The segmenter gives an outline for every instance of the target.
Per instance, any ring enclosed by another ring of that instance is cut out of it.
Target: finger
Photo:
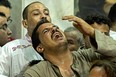
[[[79,23],[83,21],[81,18],[71,15],[70,16],[66,16],[62,17],[63,20],[67,20],[77,22],[75,23]]]
[[[76,16],[70,15],[68,16],[63,16],[62,19],[64,20],[68,20],[74,18]]]

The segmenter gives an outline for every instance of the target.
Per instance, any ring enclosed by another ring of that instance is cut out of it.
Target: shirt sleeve
[[[114,57],[116,57],[116,41],[114,40],[112,40],[114,39],[109,36],[106,36],[106,35],[97,30],[95,30],[95,39],[97,43],[97,52],[104,55]]]

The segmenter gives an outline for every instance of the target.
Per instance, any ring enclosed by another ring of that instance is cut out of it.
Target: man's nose
[[[46,18],[46,16],[43,12],[41,15],[41,18]]]
[[[53,27],[52,30],[53,33],[57,31],[57,28],[55,27]]]
[[[48,19],[46,17],[42,17],[41,20],[46,21]]]
[[[12,30],[11,32],[10,28],[7,28],[7,34],[10,35],[12,34]]]

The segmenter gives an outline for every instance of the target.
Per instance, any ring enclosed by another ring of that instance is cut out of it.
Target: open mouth
[[[63,36],[62,35],[61,33],[57,31],[58,32],[54,32],[51,37],[53,39],[59,39]]]

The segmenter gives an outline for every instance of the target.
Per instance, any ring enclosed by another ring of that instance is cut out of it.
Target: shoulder
[[[32,77],[36,77],[40,75],[42,76],[46,74],[43,74],[46,72],[44,71],[48,71],[47,70],[49,66],[49,65],[48,61],[40,61],[40,62],[34,65],[25,71],[24,75],[22,76],[26,77],[28,75]]]
[[[86,58],[84,59],[89,58],[92,56],[95,56],[96,54],[96,52],[94,52],[93,48],[83,49],[85,48],[81,49],[80,49],[77,51],[72,52],[73,57],[76,58],[81,58],[83,59]]]
[[[42,60],[42,61],[39,62],[31,67],[30,69],[33,70],[37,69],[38,70],[45,70],[46,68],[47,67],[51,64],[47,61]],[[31,64],[32,64],[32,63],[31,62]]]
[[[6,51],[14,51],[18,48],[19,49],[21,49],[32,45],[26,41],[28,40],[21,39],[17,39],[15,40],[14,40],[10,42],[9,42],[2,47],[3,50]]]
[[[25,43],[27,41],[23,39],[17,39],[15,40],[14,40],[5,44],[4,46],[15,45],[22,43]]]

